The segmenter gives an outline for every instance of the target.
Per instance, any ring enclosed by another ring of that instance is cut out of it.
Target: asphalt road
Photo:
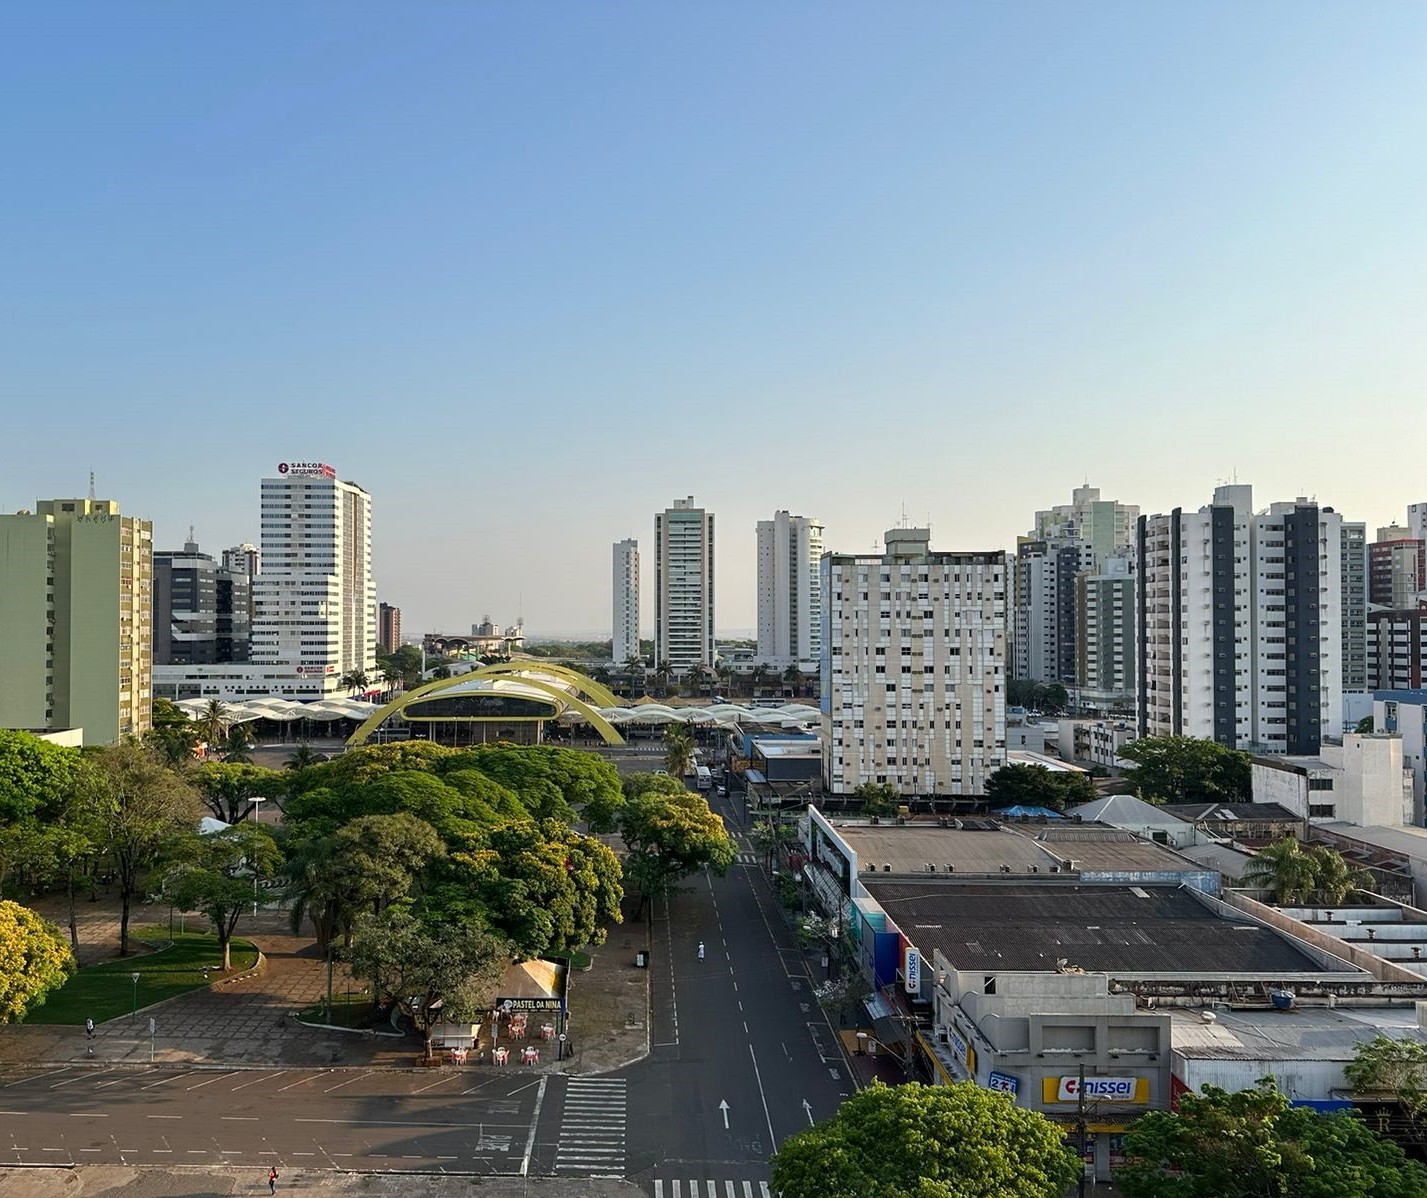
[[[425,1073],[352,1069],[244,1070],[75,1066],[0,1074],[0,1164],[230,1165],[236,1168],[294,1167],[519,1174],[531,1148],[549,1079],[518,1071],[442,1070]]]
[[[740,836],[741,860],[726,877],[696,876],[656,916],[654,930],[652,1056],[616,1075],[628,1079],[630,1118],[626,1173],[657,1197],[759,1194],[769,1175],[767,1157],[786,1137],[832,1115],[855,1086],[839,1043],[816,1003],[804,954],[783,922],[751,845]],[[728,799],[713,801],[736,833],[739,826]],[[705,943],[705,958],[698,959],[698,942]]]

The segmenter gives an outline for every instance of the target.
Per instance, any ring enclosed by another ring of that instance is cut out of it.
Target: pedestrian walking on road
[[[700,941],[697,948],[697,957],[699,960],[703,960],[705,956],[704,942]]]
[[[269,1171],[268,1180],[270,1194],[275,1194],[278,1177],[277,1169],[273,1166]]]

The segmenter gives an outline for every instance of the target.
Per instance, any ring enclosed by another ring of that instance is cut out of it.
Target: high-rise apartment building
[[[715,657],[714,514],[695,506],[693,497],[675,501],[673,506],[655,515],[656,584],[656,665],[667,664],[678,675],[697,665],[712,666]]]
[[[1080,573],[1075,580],[1078,629],[1076,683],[1078,706],[1108,709],[1133,707],[1136,681],[1136,582],[1133,556],[1123,551],[1106,559],[1097,571]]]
[[[1018,543],[1014,569],[1012,630],[1015,642],[1011,665],[1013,678],[1075,685],[1077,676],[1078,640],[1077,576],[1094,568],[1094,548],[1085,541],[1056,538],[1040,540],[1022,538]]]
[[[1427,628],[1427,609],[1415,607],[1401,610],[1375,609],[1367,614],[1368,690],[1421,690],[1427,675]]]
[[[378,609],[378,646],[387,654],[393,654],[402,644],[402,613],[399,607],[382,602]]]
[[[1377,529],[1377,540],[1368,547],[1368,601],[1375,606],[1403,611],[1416,606],[1419,594],[1427,589],[1427,543],[1411,535],[1409,529],[1395,524]]]
[[[89,499],[38,501],[35,511],[0,518],[0,726],[44,730],[80,728],[86,745],[106,744],[145,733],[151,726],[152,684],[152,526],[148,521],[122,515],[116,501]]]
[[[1137,561],[1140,586],[1139,720],[1141,736],[1191,735],[1262,753],[1315,754],[1324,738],[1340,735],[1342,715],[1342,519],[1338,514],[1304,499],[1275,505],[1255,516],[1248,485],[1218,487],[1213,503],[1191,514],[1180,510],[1139,520]]]
[[[371,565],[371,505],[369,493],[353,483],[338,480],[334,468],[321,463],[281,463],[276,477],[261,479],[262,571],[254,580],[255,606],[252,659],[254,665],[283,668],[298,676],[331,679],[330,689],[336,692],[341,676],[357,671],[372,675],[376,671],[377,603]]]
[[[1086,486],[1073,489],[1071,504],[1057,506],[1036,513],[1033,540],[1085,541],[1092,549],[1092,567],[1097,568],[1109,557],[1118,551],[1134,549],[1136,523],[1141,512],[1138,506],[1100,498],[1100,489]]]
[[[822,559],[823,624],[821,680],[825,785],[833,795],[849,795],[864,783],[887,783],[904,795],[983,794],[988,776],[1005,763],[1006,558],[1003,553],[931,552],[928,529],[900,528],[887,531],[883,555],[826,554]]]
[[[613,544],[612,555],[612,661],[618,667],[640,657],[640,560],[638,542],[634,539],[624,539]]]
[[[221,559],[222,568],[233,573],[245,574],[249,577],[256,577],[261,571],[261,552],[257,546],[247,542],[222,550]]]
[[[823,526],[818,520],[779,510],[772,519],[757,522],[757,659],[779,667],[818,660],[821,652],[821,617],[820,562],[823,550]]]
[[[1346,521],[1342,522],[1342,580],[1341,591],[1342,613],[1342,684],[1344,692],[1364,692],[1368,687],[1367,611],[1368,607],[1368,567],[1365,523]]]
[[[219,564],[212,556],[201,552],[191,533],[182,551],[156,551],[154,555],[153,610],[154,665],[159,666],[206,664],[247,661],[251,631],[251,580],[246,572],[234,572]]]

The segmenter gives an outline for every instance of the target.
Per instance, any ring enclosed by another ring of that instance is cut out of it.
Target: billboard
[[[278,467],[278,474],[285,477],[308,477],[334,479],[337,477],[335,468],[327,464],[319,462],[279,462]]]
[[[1019,1079],[1013,1075],[994,1070],[990,1072],[987,1084],[987,1088],[1014,1096],[1019,1092]]]
[[[919,994],[921,981],[920,972],[921,961],[919,950],[909,947],[905,950],[904,973],[904,989],[909,994]]]
[[[1084,1080],[1084,1100],[1089,1101],[1132,1103],[1148,1103],[1150,1096],[1150,1079],[1142,1077],[1114,1077],[1086,1076]],[[1080,1100],[1080,1078],[1075,1075],[1043,1078],[1043,1102],[1074,1103]]]

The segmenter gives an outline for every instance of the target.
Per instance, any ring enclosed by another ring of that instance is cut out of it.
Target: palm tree
[[[216,750],[225,737],[228,721],[224,706],[219,700],[214,699],[209,701],[202,714],[194,723],[194,730],[198,737],[212,749]]]
[[[694,738],[691,724],[674,722],[666,725],[663,737],[665,752],[665,768],[672,777],[682,777],[691,770],[694,747]]]
[[[1259,851],[1244,870],[1241,880],[1246,884],[1270,890],[1275,904],[1284,905],[1306,902],[1315,889],[1319,871],[1319,866],[1313,854],[1305,852],[1297,840],[1289,836],[1273,842]]]
[[[655,671],[655,677],[661,688],[667,690],[669,681],[673,674],[672,667],[668,661],[663,661],[658,664]]]
[[[793,688],[793,693],[796,697],[798,686],[801,680],[801,675],[796,664],[790,664],[784,671],[782,676],[783,682]]]
[[[752,685],[751,696],[757,696],[759,690],[769,674],[769,669],[764,663],[760,662],[755,664],[752,673]]]
[[[251,751],[255,743],[255,739],[251,729],[245,723],[235,723],[228,728],[223,742],[223,759],[227,762],[251,764]]]
[[[1374,878],[1367,870],[1351,866],[1339,851],[1326,846],[1315,846],[1310,852],[1315,868],[1314,896],[1317,901],[1328,906],[1340,905],[1353,891],[1368,890],[1374,885]]]
[[[298,744],[285,763],[285,768],[290,771],[297,771],[316,764],[322,759],[306,741]]]
[[[347,672],[342,676],[339,684],[351,694],[357,693],[366,689],[369,684],[369,678],[364,670],[357,669]]]

